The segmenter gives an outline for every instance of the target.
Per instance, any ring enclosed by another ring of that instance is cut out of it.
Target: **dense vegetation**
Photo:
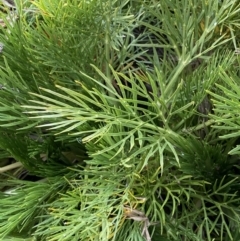
[[[239,45],[240,29],[240,4],[238,0],[163,0],[44,0],[24,1],[16,0],[14,5],[2,5],[0,42],[2,43],[0,59],[0,176],[1,180],[0,217],[0,240],[103,241],[240,241],[240,158],[240,71]]]

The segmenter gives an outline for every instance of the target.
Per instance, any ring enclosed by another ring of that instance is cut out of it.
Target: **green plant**
[[[149,1],[135,0],[111,1],[107,0],[77,1],[62,1],[36,0],[30,3],[16,0],[17,21],[12,25],[6,21],[7,27],[0,36],[0,40],[4,45],[0,67],[1,84],[0,109],[0,142],[2,166],[6,165],[6,158],[10,157],[23,165],[20,170],[10,170],[0,177],[3,181],[0,203],[0,237],[4,239],[22,236],[39,240],[118,240],[140,240],[227,241],[239,239],[239,171],[238,150],[234,146],[238,140],[238,78],[239,58],[235,53],[239,32],[238,16],[240,9],[239,1],[199,1],[195,0],[171,1]],[[40,181],[20,180],[19,173],[24,168]]]

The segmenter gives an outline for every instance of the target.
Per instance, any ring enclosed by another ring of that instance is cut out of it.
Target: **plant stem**
[[[12,164],[11,164],[0,168],[0,173],[4,173],[5,172],[16,168],[24,166],[21,164],[23,163],[17,162]]]

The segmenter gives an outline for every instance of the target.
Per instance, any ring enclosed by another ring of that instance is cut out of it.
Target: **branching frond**
[[[35,240],[144,241],[222,241],[239,240],[239,156],[239,63],[238,52],[240,32],[239,17],[240,6],[237,0],[216,1],[182,0],[147,1],[137,0],[90,0],[74,1],[45,0],[23,1],[17,0],[11,8],[2,7],[0,40],[1,44],[0,69],[0,164],[1,171],[0,214],[0,240],[30,240],[31,235]],[[17,180],[30,178],[32,174],[36,179],[27,181]]]

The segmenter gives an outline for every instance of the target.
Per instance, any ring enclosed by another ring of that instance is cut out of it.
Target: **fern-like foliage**
[[[239,240],[240,235],[239,224],[239,164],[238,77],[239,60],[236,51],[238,44],[239,28],[238,19],[240,6],[237,0],[210,1],[184,0],[149,1],[135,0],[112,1],[89,0],[73,1],[46,0],[24,1],[16,0],[14,8],[4,10],[4,25],[0,37],[4,47],[0,59],[0,163],[1,183],[0,236],[2,240],[39,240],[80,241],[84,240],[151,241],[213,241]],[[34,175],[35,180],[20,180]],[[14,11],[17,17],[9,21]]]

